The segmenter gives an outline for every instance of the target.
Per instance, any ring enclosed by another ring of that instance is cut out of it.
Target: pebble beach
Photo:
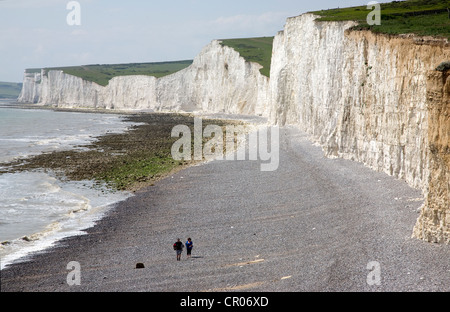
[[[371,170],[358,163],[347,160],[325,158],[320,148],[314,145],[304,133],[286,126],[280,130],[280,164],[278,170],[262,173],[259,161],[215,161],[193,165],[168,175],[153,184],[137,189],[133,196],[117,204],[94,226],[85,230],[86,234],[63,239],[51,248],[31,256],[24,262],[9,266],[1,272],[1,292],[89,292],[243,292],[410,291],[450,292],[450,246],[426,243],[410,237],[423,200],[421,192],[410,188],[405,182]],[[177,261],[172,245],[178,237],[184,242],[190,236],[194,243],[192,258],[187,259],[184,251],[181,261]],[[67,264],[74,261],[80,264],[81,279],[79,285],[69,285]],[[377,263],[380,268],[380,281],[376,284],[370,282],[371,263]],[[142,263],[144,268],[136,269],[137,263]]]

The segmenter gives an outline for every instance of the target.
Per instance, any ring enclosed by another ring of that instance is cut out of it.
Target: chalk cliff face
[[[28,103],[36,103],[40,100],[41,80],[41,73],[25,73],[24,76],[22,89],[17,102]]]
[[[56,71],[51,71],[46,75],[42,74],[40,84],[35,83],[39,77],[26,75],[20,101],[65,107],[107,108],[114,109],[151,109],[157,111],[194,111],[257,115],[267,117],[271,123],[296,125],[311,135],[313,139],[320,143],[328,156],[342,157],[361,162],[372,168],[405,180],[412,186],[423,190],[426,200],[414,231],[414,236],[430,241],[450,243],[450,213],[449,200],[450,162],[449,75],[433,70],[442,62],[450,59],[450,47],[448,41],[407,36],[391,36],[362,31],[348,31],[355,22],[315,22],[315,15],[306,14],[286,20],[286,28],[275,37],[270,79],[260,74],[260,65],[247,62],[235,51],[214,41],[202,50],[191,66],[172,75],[157,79],[145,76],[115,77],[105,87]]]
[[[19,101],[59,107],[82,108],[131,109],[151,109],[157,111],[193,111],[220,112],[236,114],[262,115],[266,109],[267,98],[268,78],[260,74],[259,69],[262,67],[258,64],[246,62],[237,52],[230,48],[221,46],[218,41],[212,41],[195,59],[191,66],[174,74],[157,79],[149,76],[122,76],[113,78],[106,87],[66,74],[61,71],[50,71],[46,74],[42,74],[41,86],[37,96],[31,92],[35,85],[32,78],[25,78],[24,85]]]
[[[426,200],[417,223],[414,229],[414,235],[419,238],[429,241],[438,242],[450,242],[450,71],[443,73],[434,71],[429,73],[427,87],[428,123],[429,160],[430,162],[428,180],[429,185]]]
[[[312,14],[289,19],[284,30],[275,37],[270,86],[271,107],[270,118],[272,122],[280,124],[294,124],[311,134],[323,147],[326,155],[342,157],[362,162],[374,169],[405,180],[412,186],[423,189],[427,200],[414,232],[417,237],[429,240],[450,242],[449,203],[449,125],[448,110],[448,87],[434,69],[442,62],[450,59],[450,47],[447,41],[431,39],[427,41],[413,36],[392,36],[376,34],[366,31],[346,31],[354,24],[350,22],[315,22]]]

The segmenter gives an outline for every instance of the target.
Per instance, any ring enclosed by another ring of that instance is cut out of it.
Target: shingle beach
[[[259,161],[214,161],[187,168],[136,192],[134,196],[118,204],[93,227],[86,230],[86,235],[66,238],[44,252],[32,256],[25,262],[9,266],[1,272],[1,291],[80,292],[93,291],[132,292],[136,291],[155,292],[243,291],[262,292],[345,291],[450,291],[450,246],[431,244],[410,237],[418,215],[418,210],[423,201],[421,192],[410,188],[405,182],[371,170],[358,163],[347,160],[325,158],[320,148],[312,144],[306,135],[293,128],[281,128],[280,164],[278,170],[271,172],[261,172]],[[179,237],[184,243],[189,236],[194,242],[192,258],[187,260],[185,251],[178,262],[172,245]],[[69,286],[67,264],[77,260],[81,269],[81,285]],[[380,266],[380,285],[372,285],[368,281],[372,268],[368,265],[375,262]],[[136,263],[143,263],[146,268],[136,269]]]

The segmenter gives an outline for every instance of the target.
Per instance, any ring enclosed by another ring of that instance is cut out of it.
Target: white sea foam
[[[32,110],[5,108],[0,108],[0,163],[9,162],[20,157],[26,157],[44,152],[50,152],[56,150],[72,149],[78,146],[87,144],[96,140],[96,137],[109,133],[119,133],[128,129],[133,123],[123,122],[123,117],[119,115],[96,114],[90,113],[58,112],[47,110]]]
[[[82,230],[91,227],[113,204],[125,199],[131,195],[126,192],[112,192],[103,185],[94,185],[92,181],[72,181],[62,182],[45,173],[39,172],[25,172],[0,175],[0,196],[2,200],[0,207],[0,242],[3,242],[0,246],[1,268],[32,252],[44,249],[52,245],[58,240],[64,237],[83,234]]]
[[[45,249],[64,237],[83,234],[83,230],[90,227],[114,204],[129,197],[130,193],[122,192],[111,193],[104,185],[94,185],[92,181],[60,181],[50,172],[33,171],[33,172],[10,173],[0,175],[0,268],[3,269],[6,265],[23,260],[31,253]],[[106,133],[122,132],[133,124],[122,121],[122,117],[117,115],[59,112],[44,110],[27,110],[0,108],[0,163],[45,152],[64,149],[83,148],[79,146],[93,141],[96,137]]]

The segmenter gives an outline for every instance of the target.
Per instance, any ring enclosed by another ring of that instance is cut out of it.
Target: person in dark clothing
[[[181,256],[184,246],[179,238],[177,240],[173,245],[174,250],[176,251],[177,261],[179,261],[181,260]]]
[[[185,245],[187,249],[187,258],[191,258],[191,254],[193,246],[193,242],[192,242],[191,238],[188,238],[187,243],[186,241]]]

